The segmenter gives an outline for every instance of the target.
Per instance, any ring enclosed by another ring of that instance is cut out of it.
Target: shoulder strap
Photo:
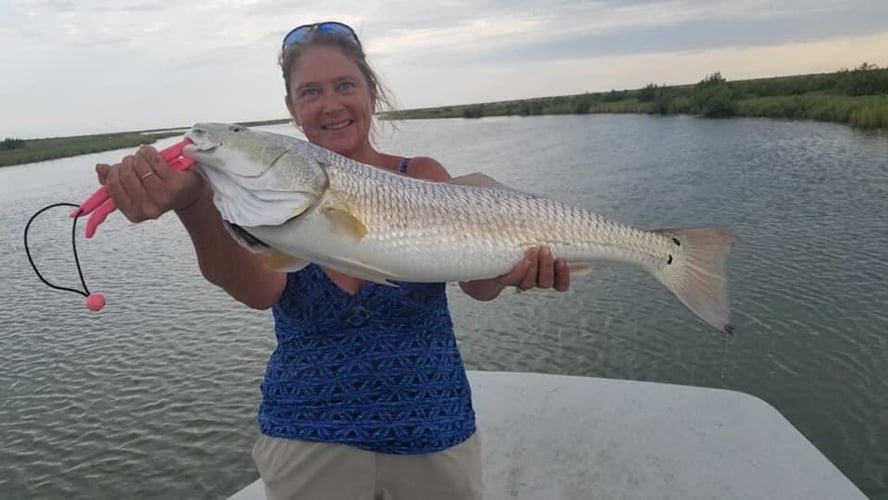
[[[404,174],[408,173],[407,172],[408,165],[411,159],[412,158],[406,157],[402,159],[400,166],[400,173]]]

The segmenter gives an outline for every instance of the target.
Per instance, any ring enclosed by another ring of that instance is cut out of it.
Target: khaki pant
[[[476,500],[482,499],[481,445],[479,437],[477,432],[466,441],[441,452],[419,455],[394,455],[371,452],[340,444],[330,444],[277,438],[261,435],[253,448],[252,455],[265,486],[266,497],[270,500]]]

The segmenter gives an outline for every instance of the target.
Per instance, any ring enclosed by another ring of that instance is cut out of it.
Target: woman
[[[154,218],[174,209],[191,237],[203,276],[249,307],[272,310],[278,344],[268,361],[258,418],[261,434],[252,452],[270,498],[347,498],[464,499],[481,497],[481,457],[469,385],[455,339],[444,284],[401,283],[397,288],[381,286],[313,265],[289,274],[264,268],[259,259],[229,237],[212,202],[210,189],[195,172],[173,172],[151,147],[143,147],[113,168],[99,164],[97,172],[121,211],[133,222]],[[365,164],[433,181],[446,181],[451,177],[440,163],[429,157],[406,158],[376,150],[369,135],[375,110],[387,100],[353,30],[342,23],[330,22],[295,27],[285,38],[279,59],[286,88],[285,104],[293,120],[309,141]],[[548,249],[531,249],[513,271],[496,279],[459,283],[462,291],[482,302],[496,298],[507,287],[568,289],[569,275],[565,262],[553,259]]]

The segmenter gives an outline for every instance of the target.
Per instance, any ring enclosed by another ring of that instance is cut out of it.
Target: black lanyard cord
[[[32,223],[37,216],[50,209],[62,206],[75,207],[76,209],[79,205],[68,203],[56,203],[43,208],[35,213],[28,221],[25,227],[24,234],[24,243],[26,254],[31,265],[40,280],[48,286],[55,289],[72,292],[88,297],[90,294],[85,282],[79,260],[76,247],[76,234],[77,220],[80,216],[75,216],[72,226],[71,241],[75,262],[81,283],[83,287],[83,291],[65,287],[58,286],[48,282],[39,272],[30,252],[28,242],[28,232]]]

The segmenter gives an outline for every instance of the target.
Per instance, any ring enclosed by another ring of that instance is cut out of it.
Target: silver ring
[[[144,180],[146,178],[155,173],[153,170],[150,171],[140,176],[140,179]]]

